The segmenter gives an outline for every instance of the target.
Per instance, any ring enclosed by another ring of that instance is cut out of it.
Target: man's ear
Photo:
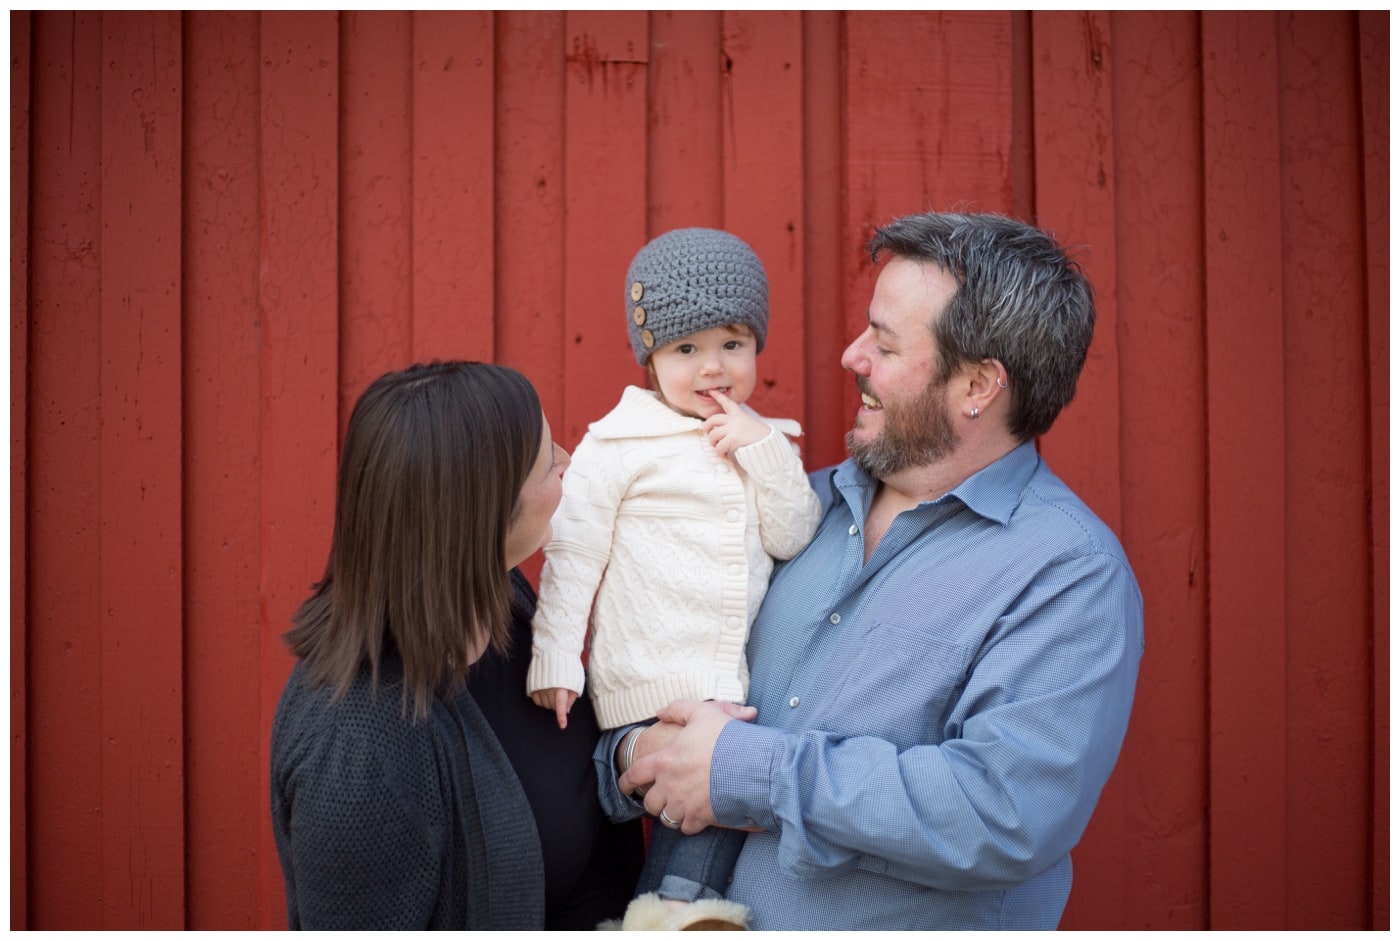
[[[996,405],[1010,400],[1001,398],[1008,388],[1005,368],[999,360],[989,358],[964,367],[963,373],[955,387],[964,395],[959,409],[966,415],[974,419],[986,414]]]

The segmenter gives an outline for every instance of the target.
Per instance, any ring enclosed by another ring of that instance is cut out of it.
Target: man
[[[734,872],[728,898],[749,905],[755,929],[1050,929],[1056,927],[1071,887],[1070,857],[1116,760],[1125,733],[1143,641],[1141,595],[1118,540],[1038,457],[1033,443],[1071,399],[1092,335],[1094,312],[1090,285],[1050,236],[1002,217],[928,214],[904,218],[877,232],[869,245],[874,261],[884,260],[868,310],[869,324],[841,357],[862,395],[845,463],[811,475],[826,510],[812,545],[776,572],[748,644],[756,722],[733,721],[751,714],[713,703],[675,702],[633,742],[615,788],[612,767],[622,736],[606,737],[598,751],[604,803],[616,817],[641,810],[629,793],[647,784],[644,809],[690,833],[711,825],[753,828]]]

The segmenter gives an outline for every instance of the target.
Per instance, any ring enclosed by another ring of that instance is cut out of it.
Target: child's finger
[[[570,691],[566,689],[561,688],[555,690],[555,708],[557,721],[560,729],[565,729],[567,726],[567,717],[570,705]]]
[[[712,390],[710,394],[713,399],[721,406],[725,413],[730,414],[734,414],[740,412],[740,407],[719,390]]]

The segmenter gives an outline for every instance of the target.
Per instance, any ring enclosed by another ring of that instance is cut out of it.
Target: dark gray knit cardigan
[[[371,690],[367,665],[344,698],[332,703],[329,689],[309,687],[305,669],[298,663],[286,685],[274,720],[271,748],[271,801],[274,835],[285,878],[289,927],[293,929],[537,929],[544,925],[544,880],[540,846],[533,817],[519,782],[495,736],[468,693],[433,701],[429,718],[412,722],[401,714],[402,665],[396,655],[381,661],[379,691]]]

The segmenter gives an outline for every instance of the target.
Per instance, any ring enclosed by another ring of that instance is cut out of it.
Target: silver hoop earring
[[[999,377],[997,379],[997,384],[999,388],[1004,389],[1008,388],[1008,383],[1003,378]]]
[[[969,417],[973,420],[976,420],[980,414],[980,408],[975,406],[970,409]]]

